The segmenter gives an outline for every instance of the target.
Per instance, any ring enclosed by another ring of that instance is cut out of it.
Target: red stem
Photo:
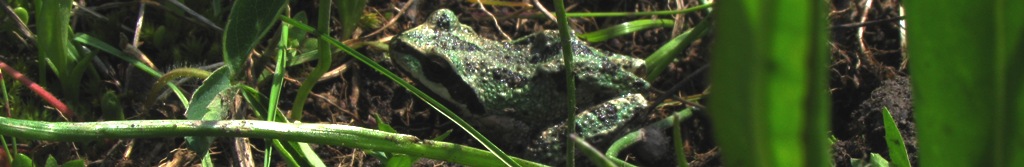
[[[60,114],[64,117],[73,117],[74,113],[63,103],[49,92],[39,85],[18,71],[8,65],[2,61],[0,61],[0,69],[2,69],[3,73],[19,81],[23,84],[27,85],[29,89],[33,91],[45,101],[58,110]]]

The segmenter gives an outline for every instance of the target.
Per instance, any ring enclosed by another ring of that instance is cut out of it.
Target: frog
[[[502,41],[491,40],[479,36],[471,27],[460,22],[454,12],[447,9],[439,9],[423,23],[392,37],[389,47],[390,58],[397,68],[435,98],[454,108],[456,113],[501,147],[528,159],[551,164],[563,162],[565,132],[568,125],[576,125],[576,135],[593,144],[607,144],[629,131],[639,129],[632,122],[637,122],[648,104],[643,94],[652,86],[639,76],[644,70],[644,60],[591,47],[574,35],[569,40],[575,65],[571,70],[574,74],[576,89],[575,122],[567,123],[568,111],[565,69],[558,32],[553,30],[537,32],[514,40]]]

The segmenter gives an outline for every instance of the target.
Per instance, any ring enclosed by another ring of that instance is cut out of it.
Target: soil
[[[838,166],[848,166],[851,159],[865,159],[875,152],[888,158],[880,114],[881,107],[888,107],[902,132],[913,163],[916,167],[916,138],[906,54],[901,39],[898,0],[878,0],[866,7],[865,0],[832,0],[829,7],[831,59],[830,76],[830,91],[832,98],[832,132],[837,140],[833,146],[833,162]],[[343,58],[334,62],[333,68],[344,69],[318,83],[307,100],[302,122],[333,123],[375,128],[377,124],[373,116],[378,115],[399,132],[429,139],[450,130],[455,131],[446,141],[480,147],[470,137],[424,103],[373,70],[356,61]],[[381,33],[371,34],[375,29],[360,28],[354,33],[355,41],[376,41],[396,34],[420,24],[432,12],[441,8],[451,8],[464,23],[469,25],[485,38],[494,39],[516,38],[546,29],[557,29],[555,24],[547,19],[507,17],[492,18],[476,4],[460,0],[414,1],[406,8],[407,1],[370,1],[364,12],[374,14],[383,23],[389,23],[383,16],[401,13],[393,24],[386,24]],[[189,151],[181,138],[167,139],[108,140],[74,143],[50,142],[42,141],[22,144],[19,151],[31,153],[34,160],[45,160],[46,155],[53,155],[61,162],[82,157],[92,166],[194,166],[199,161],[194,152]],[[701,69],[707,66],[711,41],[715,34],[710,34],[689,46],[651,86],[664,92],[679,84],[679,89],[666,93],[678,98],[704,94],[709,86],[707,71]],[[678,17],[658,16],[653,17],[677,20],[679,27],[653,29],[590,45],[614,52],[645,57],[676,35],[707,17],[707,12],[695,12]],[[711,133],[710,121],[706,112],[700,111],[682,123],[686,156],[690,166],[722,166],[719,152]],[[624,154],[627,161],[644,166],[675,166],[673,153],[667,144],[671,131],[651,132],[651,140],[634,147]],[[651,0],[622,1],[612,0],[566,1],[571,12],[675,10],[678,4]],[[326,163],[341,166],[382,166],[381,162],[359,150],[339,146],[313,145],[313,149]],[[182,119],[183,109],[170,103],[163,103],[150,112],[132,110],[125,114],[135,119]],[[634,17],[614,18],[580,18],[572,20],[572,29],[581,32],[589,32],[640,18]],[[222,165],[235,166],[241,163],[235,152],[234,140],[220,137],[212,150],[214,160]],[[301,81],[316,63],[290,67],[282,97],[294,97]],[[497,16],[510,16],[518,14],[540,14],[532,8],[486,6],[487,10]],[[392,71],[397,71],[380,49],[364,47],[357,49]],[[122,64],[115,67],[125,72],[118,77],[125,83],[140,82],[145,85],[154,81],[132,81],[129,76],[142,74]],[[648,114],[653,121],[686,106],[678,105],[658,109]],[[317,5],[311,1],[291,7],[292,12],[315,13]],[[423,159],[417,162],[416,166],[456,166],[447,162]],[[145,92],[148,87],[126,85],[120,90]],[[252,119],[250,111],[240,110],[234,119]],[[263,150],[252,150],[257,164],[262,164]],[[265,144],[260,140],[250,140],[251,148],[262,148]],[[698,5],[697,0],[682,0],[684,8]],[[292,99],[284,98],[280,108],[292,108]],[[274,157],[275,166],[285,166],[281,159]],[[142,52],[159,52],[151,48],[142,48]],[[543,5],[549,9],[554,6],[548,2]],[[128,99],[126,104],[142,102]],[[124,25],[135,25],[126,19]],[[862,19],[872,23],[861,25]],[[184,88],[191,91],[195,84]],[[862,28],[864,35],[857,35]]]

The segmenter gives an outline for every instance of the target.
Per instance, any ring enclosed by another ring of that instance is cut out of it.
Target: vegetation
[[[631,157],[655,154],[623,153],[652,135],[672,126],[669,159],[652,162],[686,165],[765,166],[909,166],[913,165],[988,166],[1022,166],[1024,126],[1024,85],[1024,23],[1024,1],[906,2],[906,33],[906,42],[897,45],[915,58],[909,62],[915,110],[909,119],[888,107],[877,108],[887,151],[876,151],[841,162],[831,150],[841,141],[833,134],[835,117],[833,96],[837,49],[828,32],[835,29],[824,1],[780,0],[775,1],[743,0],[708,3],[696,0],[662,5],[654,11],[638,9],[634,12],[599,12],[571,7],[585,2],[525,3],[487,0],[395,3],[360,0],[287,1],[283,0],[90,2],[65,0],[0,0],[0,73],[4,73],[0,88],[4,109],[0,122],[0,166],[172,165],[295,166],[358,165],[337,159],[378,160],[368,165],[411,166],[426,158],[472,166],[546,166],[508,154],[445,105],[394,72],[386,55],[390,36],[405,30],[437,8],[476,7],[480,13],[465,13],[459,17],[492,27],[477,29],[485,36],[510,38],[503,28],[515,28],[514,36],[530,26],[558,29],[564,39],[574,30],[590,43],[624,51],[633,42],[647,42],[646,54],[646,79],[659,89],[646,129],[630,133],[607,148],[594,147],[577,138],[566,139],[568,165],[631,166],[647,163]],[[916,138],[908,138],[901,120],[916,123]],[[598,29],[574,22],[609,18]],[[571,71],[566,78],[568,93],[576,91]],[[572,55],[566,50],[564,67],[572,67]],[[153,147],[152,153],[138,153],[138,147]],[[589,162],[574,162],[576,154],[587,157]],[[536,9],[550,7],[554,16]],[[344,154],[336,148],[357,149]],[[575,96],[565,100],[574,105]]]

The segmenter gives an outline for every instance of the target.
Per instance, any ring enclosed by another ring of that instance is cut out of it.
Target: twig
[[[141,30],[144,18],[145,10],[145,3],[139,3],[139,13],[135,28],[134,35],[132,41],[132,45],[136,47],[141,46],[138,42],[141,35]]]
[[[830,29],[835,29],[852,28],[861,27],[874,24],[884,23],[894,21],[899,21],[904,19],[903,15],[898,17],[890,18],[875,20],[863,22],[853,23],[838,25],[830,27]]]
[[[548,11],[540,2],[539,0],[534,0],[534,2],[538,9],[551,20],[556,20],[555,16]]]
[[[54,96],[52,94],[20,72],[9,66],[4,62],[0,60],[0,69],[2,69],[4,73],[13,78],[25,85],[44,100],[59,111],[60,116],[67,120],[68,117],[74,117],[72,110]]]
[[[865,43],[863,38],[863,34],[866,29],[866,27],[859,27],[857,31],[856,36],[858,40],[858,43],[861,50],[865,55],[863,55],[868,61],[872,66],[874,62],[872,58],[873,58],[871,51],[867,47]],[[873,0],[866,0],[865,2],[865,6],[861,17],[860,22],[866,22],[868,16],[872,5],[873,4]],[[861,60],[860,62],[858,58],[858,61],[855,66],[858,70],[861,66]]]
[[[477,3],[482,11],[491,17],[496,27],[496,28],[502,36],[506,38],[506,40],[510,41],[512,40],[511,37],[506,34],[501,27],[496,17],[490,12],[486,9],[484,5],[481,1],[477,1]]]

